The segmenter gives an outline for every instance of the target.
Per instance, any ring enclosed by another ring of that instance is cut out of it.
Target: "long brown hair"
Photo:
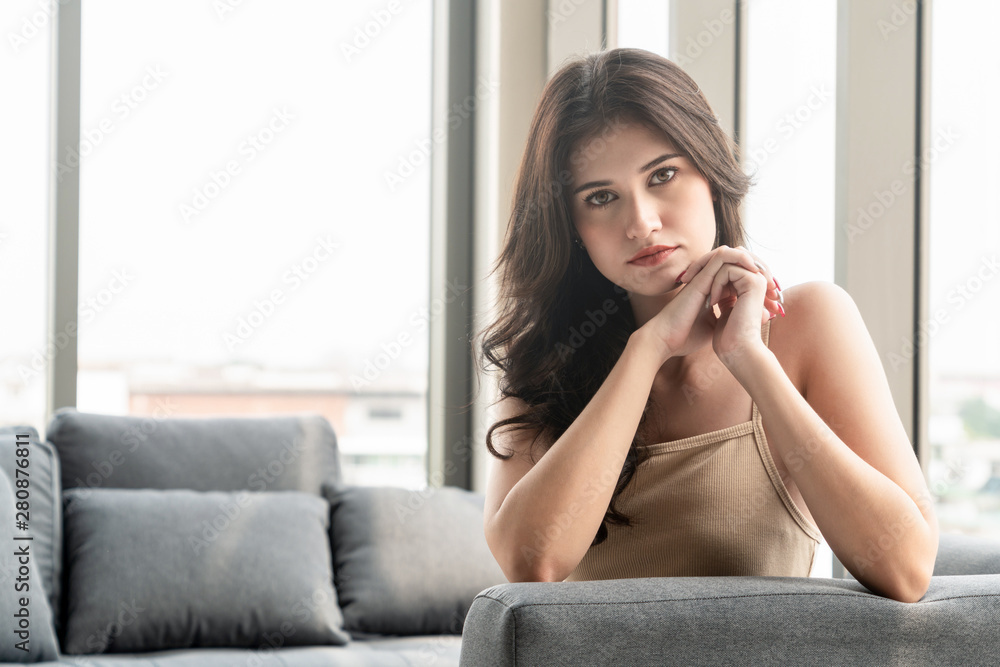
[[[605,140],[624,123],[639,122],[659,131],[690,160],[712,186],[717,227],[715,245],[741,246],[745,240],[738,207],[751,182],[741,169],[735,145],[722,128],[697,84],[674,62],[641,49],[617,49],[592,54],[563,66],[546,85],[531,123],[525,150],[516,178],[511,215],[502,251],[492,271],[500,270],[497,319],[483,330],[482,357],[484,373],[492,366],[500,370],[500,397],[519,397],[528,407],[523,413],[494,423],[485,434],[489,453],[501,459],[511,458],[494,449],[492,435],[497,428],[529,429],[545,442],[554,443],[578,416],[610,373],[636,326],[627,292],[604,277],[574,240],[576,236],[568,203],[569,165],[600,155]],[[633,475],[640,460],[636,447],[643,444],[637,431],[632,442],[607,511],[593,544],[606,540],[608,523],[630,525],[629,518],[615,509],[615,501]],[[651,407],[648,399],[642,420]]]

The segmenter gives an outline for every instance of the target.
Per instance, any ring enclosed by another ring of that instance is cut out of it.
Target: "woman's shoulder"
[[[780,316],[771,320],[768,346],[778,359],[786,373],[802,393],[810,366],[823,352],[824,347],[834,338],[867,334],[856,305],[850,295],[841,287],[831,282],[813,281],[788,287],[783,293],[785,317]]]

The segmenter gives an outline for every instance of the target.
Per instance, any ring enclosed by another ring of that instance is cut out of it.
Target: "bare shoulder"
[[[857,307],[852,298],[844,289],[833,283],[821,281],[812,281],[790,287],[783,292],[786,317],[775,317],[771,322],[768,346],[776,356],[786,373],[801,393],[805,393],[809,373],[821,360],[831,341],[848,339],[867,338],[868,333]]]

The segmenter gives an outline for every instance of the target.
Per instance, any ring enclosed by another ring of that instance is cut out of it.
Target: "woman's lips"
[[[677,247],[671,247],[660,251],[628,262],[632,264],[646,267],[658,265],[665,261],[668,257]]]

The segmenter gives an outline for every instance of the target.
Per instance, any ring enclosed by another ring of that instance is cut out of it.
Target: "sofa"
[[[943,533],[929,590],[918,603],[902,603],[873,594],[852,578],[728,577],[643,578],[601,581],[548,583],[502,583],[478,593],[465,620],[460,659],[461,666],[484,667],[507,665],[551,667],[585,665],[782,665],[983,666],[1000,664],[1000,540]]]
[[[41,665],[257,666],[340,665],[625,665],[812,664],[961,665],[996,664],[993,647],[1000,641],[1000,541],[943,534],[931,588],[920,603],[904,604],[876,596],[853,580],[756,577],[652,578],[586,582],[507,583],[489,552],[482,534],[483,496],[451,487],[413,491],[389,487],[351,487],[342,482],[336,438],[328,422],[317,415],[247,418],[118,417],[61,410],[55,414],[43,439],[31,427],[0,427],[0,538],[8,555],[0,557],[0,662],[36,662]]]
[[[484,542],[482,495],[451,487],[417,490],[344,484],[336,437],[328,421],[317,415],[200,418],[111,416],[61,409],[53,415],[44,438],[30,427],[0,427],[0,662],[109,667],[113,665],[180,666],[458,665],[464,617],[477,592],[506,580]]]

